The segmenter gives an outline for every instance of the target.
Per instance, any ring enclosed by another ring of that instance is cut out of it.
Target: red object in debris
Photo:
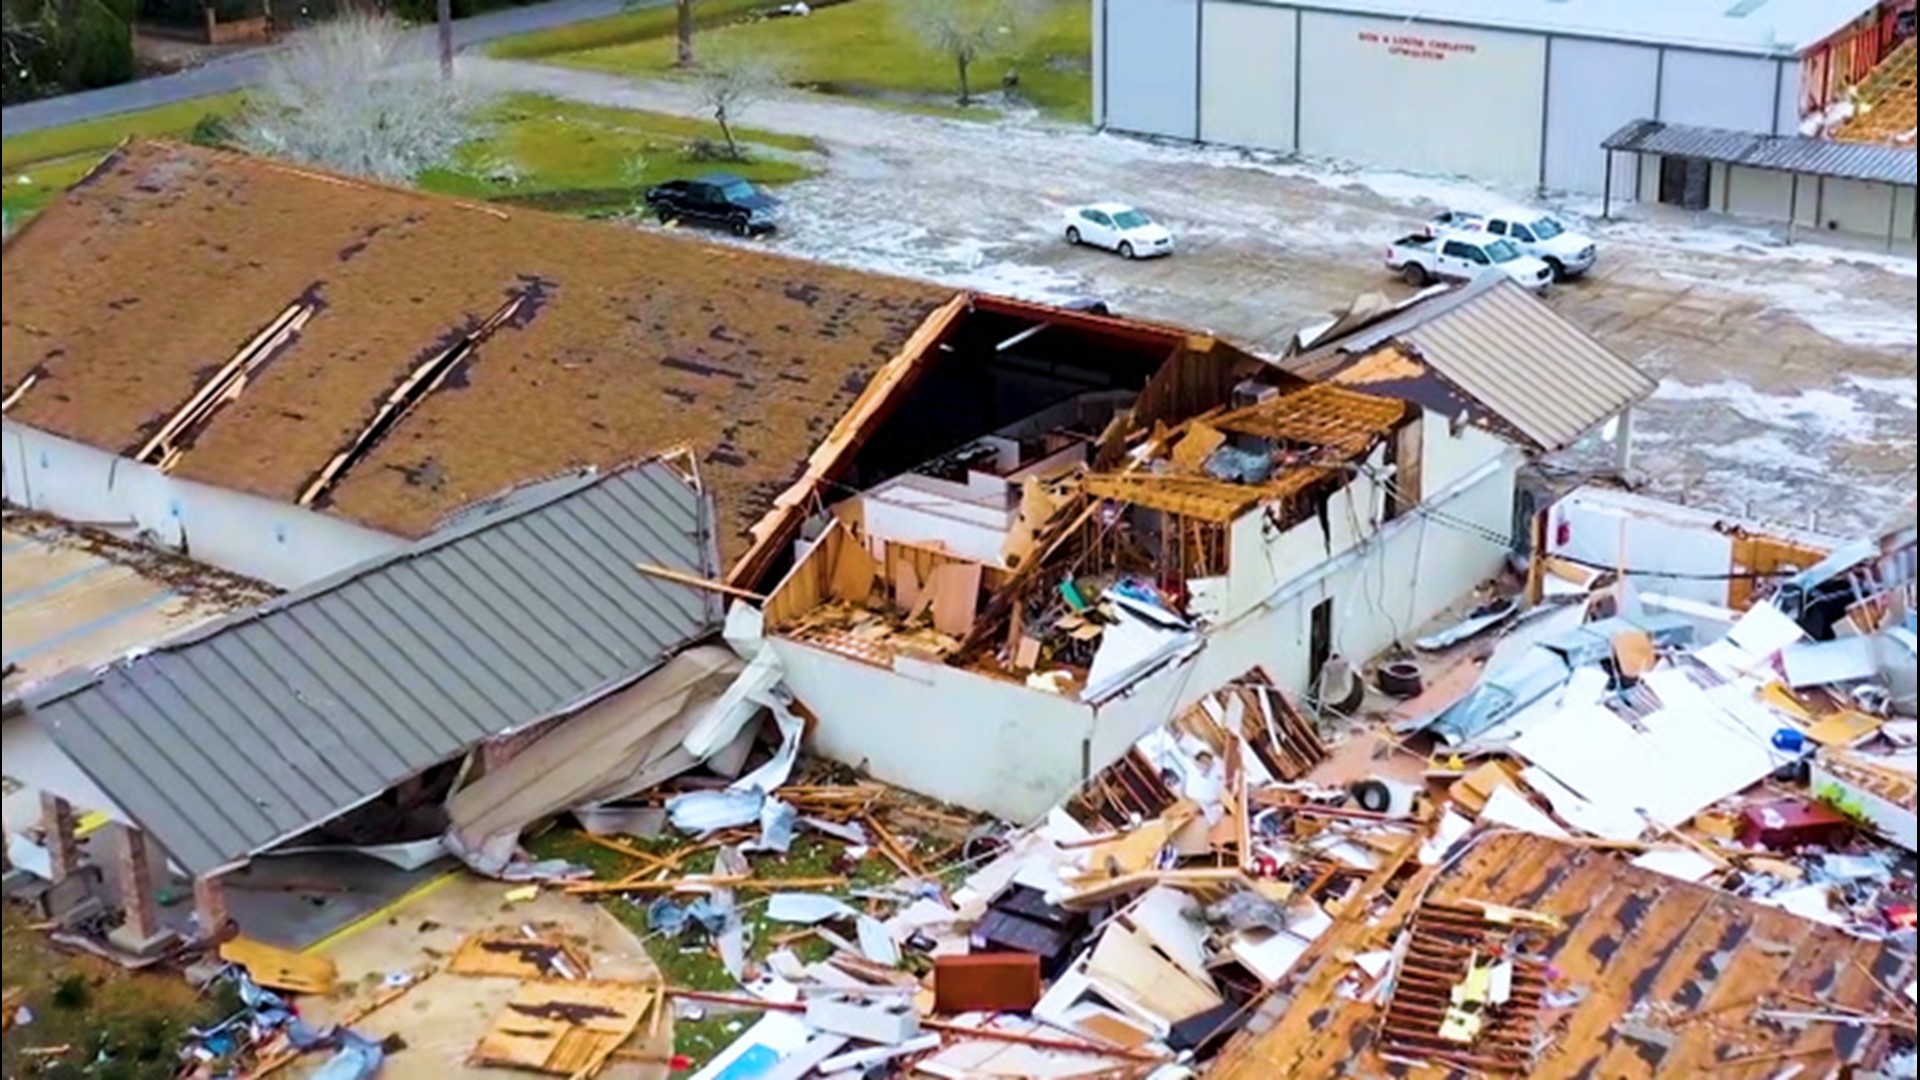
[[[935,959],[934,981],[935,1009],[939,1014],[952,1015],[975,1011],[1024,1013],[1030,1011],[1041,997],[1041,970],[1039,956],[1022,953],[981,953],[961,956],[942,956]]]
[[[1882,913],[1889,926],[1894,929],[1913,929],[1917,924],[1915,906],[1910,904],[1886,905]]]
[[[1850,819],[1827,805],[1791,799],[1784,799],[1748,807],[1742,816],[1738,837],[1743,844],[1759,845],[1776,850],[1786,850],[1813,845],[1831,845],[1844,838],[1853,826]]]
[[[668,1062],[670,1071],[687,1071],[693,1068],[693,1060],[689,1055],[675,1054],[670,1057]]]

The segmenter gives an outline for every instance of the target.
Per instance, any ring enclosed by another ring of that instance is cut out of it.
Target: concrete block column
[[[215,941],[224,940],[230,919],[224,886],[218,875],[208,874],[195,877],[193,884],[195,913],[203,940]]]
[[[165,942],[170,935],[161,922],[147,840],[142,831],[127,825],[116,825],[111,862],[120,894],[124,921],[111,936],[117,946],[139,954],[150,953]]]
[[[41,794],[42,814],[42,826],[45,832],[45,843],[50,857],[51,879],[54,883],[62,882],[78,871],[82,863],[79,845],[74,808],[68,801],[43,790]]]

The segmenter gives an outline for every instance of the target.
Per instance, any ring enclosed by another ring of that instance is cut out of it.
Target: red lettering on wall
[[[1404,34],[1384,34],[1364,30],[1357,33],[1358,40],[1365,45],[1381,47],[1391,55],[1423,60],[1444,60],[1453,55],[1471,54],[1477,52],[1477,45],[1467,42]]]

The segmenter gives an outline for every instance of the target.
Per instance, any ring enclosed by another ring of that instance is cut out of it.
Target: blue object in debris
[[[1795,729],[1782,727],[1776,730],[1771,738],[1772,745],[1777,749],[1784,752],[1796,754],[1801,752],[1805,746],[1805,737],[1801,732]]]

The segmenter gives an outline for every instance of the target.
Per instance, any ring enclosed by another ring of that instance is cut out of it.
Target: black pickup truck
[[[744,179],[731,174],[715,173],[693,179],[668,181],[650,188],[645,195],[646,204],[662,222],[678,220],[721,226],[741,236],[770,232],[776,227],[778,202]]]

